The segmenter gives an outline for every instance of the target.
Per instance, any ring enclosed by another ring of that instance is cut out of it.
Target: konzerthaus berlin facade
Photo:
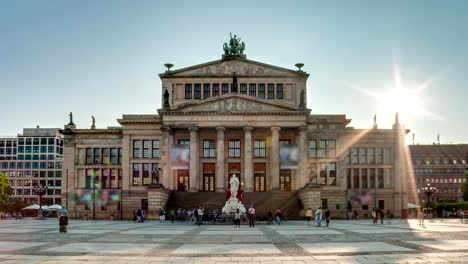
[[[303,65],[299,64],[297,71],[246,59],[242,52],[230,56],[227,50],[222,59],[176,70],[170,69],[159,75],[162,83],[162,108],[149,115],[123,115],[118,121],[122,126],[103,129],[78,129],[72,120],[61,132],[64,136],[64,187],[62,193],[62,204],[67,205],[72,216],[81,217],[95,213],[97,218],[120,217],[131,218],[134,210],[142,207],[148,210],[147,215],[154,216],[179,193],[185,192],[186,206],[190,207],[195,200],[202,205],[216,199],[223,205],[230,177],[235,174],[239,177],[246,204],[254,203],[260,214],[268,210],[262,205],[279,197],[296,197],[303,207],[328,207],[335,218],[345,217],[347,207],[361,214],[369,214],[373,207],[381,207],[398,215],[406,203],[407,166],[403,153],[405,131],[396,118],[392,129],[378,129],[376,124],[370,129],[355,129],[347,125],[352,121],[344,115],[331,115],[313,114],[307,107],[307,94],[314,91],[307,88],[308,74],[300,69]],[[98,191],[115,190],[121,194],[121,202],[105,204],[72,201],[72,195],[93,189],[93,181],[100,183],[95,187]],[[279,152],[283,144],[295,147],[298,152],[297,167],[285,164]],[[177,157],[173,147],[188,144],[189,160],[186,165],[174,164]],[[161,185],[150,186],[152,177],[158,171]],[[267,205],[284,209],[288,204],[278,200],[278,205]]]

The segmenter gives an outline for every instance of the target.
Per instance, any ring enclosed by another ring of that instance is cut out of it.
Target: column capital
[[[307,126],[301,126],[298,128],[299,132],[306,132],[307,130]]]
[[[245,127],[244,126],[243,131],[248,132],[252,131],[253,129],[253,127]]]
[[[170,132],[171,131],[171,127],[166,125],[162,125],[161,128],[162,131],[165,132]]]
[[[279,132],[281,129],[282,128],[278,126],[274,126],[270,128],[272,132]]]
[[[196,126],[192,126],[188,127],[188,129],[190,132],[194,132],[198,131],[198,127]]]
[[[218,126],[220,127],[216,127],[216,131],[219,132],[223,132],[227,129],[223,126]]]

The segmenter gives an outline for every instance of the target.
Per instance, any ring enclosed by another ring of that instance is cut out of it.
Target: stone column
[[[253,167],[252,146],[252,132],[250,132],[254,129],[251,127],[244,127],[244,172],[245,184],[244,191],[248,192],[252,192],[253,190]]]
[[[216,127],[217,134],[216,155],[216,174],[215,179],[216,191],[219,192],[224,192],[225,190],[225,163],[224,142],[224,137],[225,127]]]
[[[189,174],[189,190],[190,192],[194,192],[198,191],[198,164],[199,160],[198,155],[198,137],[197,135],[198,127],[194,126],[190,127],[189,126],[190,136],[190,153]]]
[[[276,191],[274,190],[279,190],[279,136],[279,132],[281,128],[276,126],[275,127],[271,127],[272,135],[272,143],[270,159],[270,164],[271,186],[271,190]]]
[[[304,187],[304,186],[308,181],[307,169],[308,165],[307,163],[308,155],[308,145],[306,133],[307,129],[308,128],[304,126],[299,128],[299,140],[298,144],[299,156],[299,168],[298,173],[296,176],[296,184],[298,190]]]
[[[170,143],[169,139],[170,135],[170,127],[166,126],[161,127],[161,128],[163,132],[162,153],[162,162],[161,166],[162,172],[162,184],[167,188],[172,188],[172,184],[170,180],[170,157]]]

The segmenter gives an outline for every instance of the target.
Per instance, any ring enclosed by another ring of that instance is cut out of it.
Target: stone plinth
[[[321,194],[322,186],[321,186],[317,184],[309,184],[304,187],[304,188],[297,192],[302,203],[304,209],[311,208],[315,210],[321,206]]]
[[[166,205],[168,201],[170,195],[170,191],[164,188],[164,186],[160,184],[153,184],[148,187],[148,210],[144,216],[148,219],[159,219],[159,213],[161,208],[165,208]]]

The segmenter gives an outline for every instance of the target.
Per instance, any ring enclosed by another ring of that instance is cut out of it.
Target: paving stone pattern
[[[192,223],[160,223],[156,221],[148,221],[144,223],[135,223],[127,221],[89,221],[71,220],[68,233],[62,234],[58,232],[58,224],[56,219],[46,220],[0,220],[0,264],[13,263],[82,263],[86,264],[105,263],[117,264],[122,263],[256,263],[393,263],[468,263],[468,225],[453,219],[439,219],[427,223],[421,228],[414,219],[401,224],[398,220],[389,223],[374,225],[368,221],[333,221],[330,227],[322,227],[308,226],[304,221],[292,221],[284,222],[280,225],[257,225],[254,229],[242,224],[241,229],[230,225],[207,225],[197,226]]]

